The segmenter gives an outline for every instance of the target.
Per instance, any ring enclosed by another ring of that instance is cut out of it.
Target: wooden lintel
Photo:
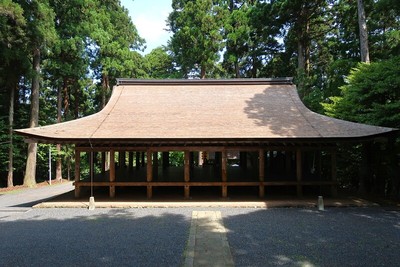
[[[336,149],[336,145],[313,145],[307,146],[300,144],[294,144],[290,146],[284,145],[269,145],[260,143],[256,145],[237,145],[237,143],[232,144],[227,144],[223,146],[195,145],[196,146],[184,145],[160,146],[154,147],[156,146],[113,146],[103,147],[77,146],[76,149],[77,151],[86,152],[92,151],[97,152],[107,152],[112,149],[115,151],[140,152],[148,152],[146,151],[155,152],[182,151],[195,151],[216,152],[225,150],[230,151],[256,152],[260,149],[267,151],[295,151],[301,147],[302,151],[323,150],[327,151],[331,151]]]

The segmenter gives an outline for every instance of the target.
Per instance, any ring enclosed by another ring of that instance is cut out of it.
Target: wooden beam
[[[302,185],[300,184],[302,181],[302,151],[299,147],[296,152],[296,178],[298,183],[297,186],[297,196],[300,197],[303,195],[302,189]]]
[[[79,198],[80,196],[80,189],[79,185],[80,177],[80,152],[79,150],[75,150],[75,198]]]
[[[259,190],[259,197],[262,198],[265,196],[265,190],[264,186],[262,182],[264,182],[265,176],[265,154],[264,150],[260,149],[259,152],[259,179],[260,183]]]
[[[114,182],[116,177],[115,176],[115,152],[114,150],[110,150],[110,163],[109,176],[109,180],[110,182]],[[115,196],[115,187],[114,185],[110,185],[109,190],[109,194],[111,198],[114,198]]]

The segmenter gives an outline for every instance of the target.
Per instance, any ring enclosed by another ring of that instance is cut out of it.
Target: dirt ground
[[[10,193],[14,191],[18,191],[26,189],[29,189],[29,187],[22,185],[16,185],[12,187],[8,187],[0,188],[0,193]],[[65,182],[68,182],[68,180],[64,179],[60,180],[53,180],[51,181],[51,185],[50,184],[48,180],[47,181],[39,182],[36,184],[36,188],[39,187],[41,187],[54,185]]]

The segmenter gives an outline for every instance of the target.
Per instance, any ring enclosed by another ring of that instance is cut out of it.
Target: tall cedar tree
[[[223,39],[222,30],[224,22],[227,16],[227,9],[225,8],[224,1],[200,0],[191,1],[187,0],[172,0],[172,6],[173,10],[168,17],[168,22],[169,30],[173,34],[169,42],[169,46],[174,56],[177,63],[186,77],[194,70],[200,69],[200,78],[205,79],[207,71],[211,71],[215,66],[219,58],[219,53],[223,47]]]

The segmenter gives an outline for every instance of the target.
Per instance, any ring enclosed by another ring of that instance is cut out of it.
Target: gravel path
[[[91,211],[84,209],[34,209],[27,212],[3,214],[0,218],[0,266],[181,266],[184,261],[183,257],[188,239],[193,208],[153,208],[149,209],[98,209]],[[377,208],[334,208],[321,212],[311,209],[284,208],[278,209],[255,209],[221,208],[219,209],[207,209],[221,211],[232,255],[236,266],[398,266],[400,261],[400,211],[387,211]]]
[[[322,212],[314,210],[296,209],[287,209],[253,210],[227,210],[223,213],[224,223],[228,231],[228,239],[236,266],[400,266],[400,211],[392,212],[374,208],[335,208]]]

